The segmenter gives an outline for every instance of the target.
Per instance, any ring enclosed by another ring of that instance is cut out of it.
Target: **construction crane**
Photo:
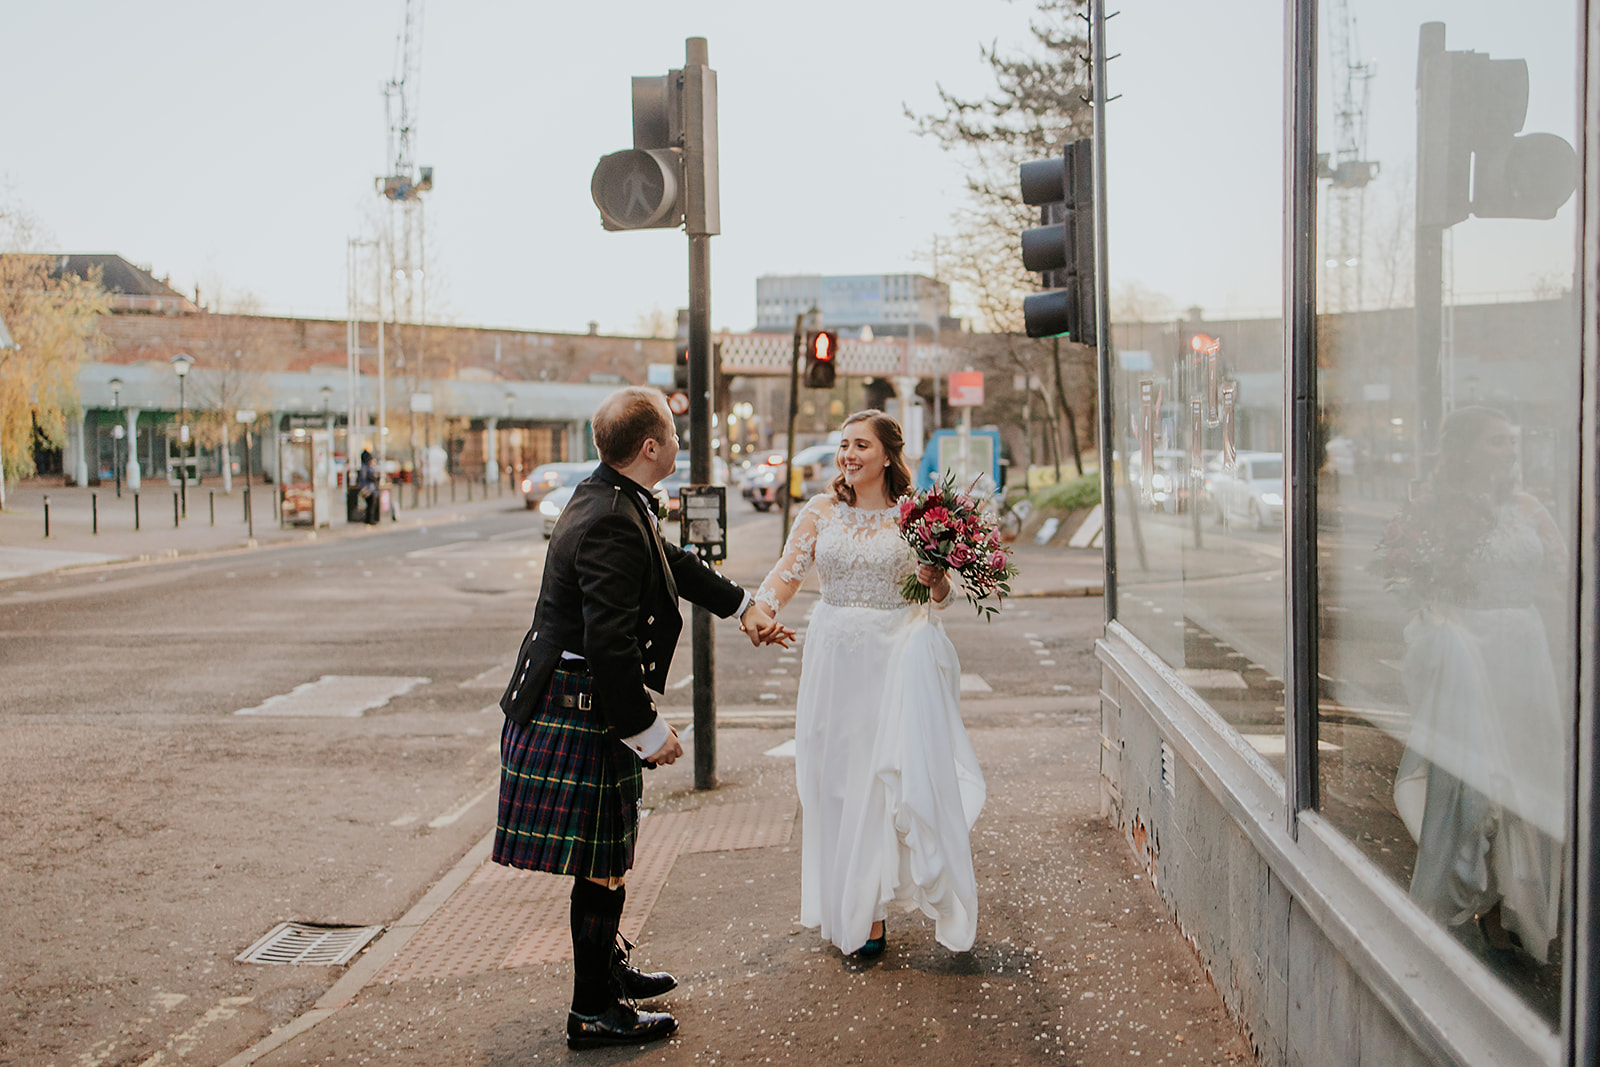
[[[1357,43],[1355,20],[1349,11],[1347,0],[1333,0],[1330,27],[1331,72],[1336,84],[1335,151],[1318,155],[1318,177],[1328,181],[1324,236],[1323,306],[1326,312],[1340,313],[1358,310],[1362,303],[1365,188],[1379,172],[1379,163],[1365,160],[1370,81],[1376,75],[1376,64],[1355,59]]]
[[[416,414],[427,406],[419,404],[418,386],[424,375],[426,320],[425,222],[422,195],[433,188],[433,167],[414,165],[414,143],[417,131],[422,40],[423,0],[405,0],[403,26],[398,38],[393,75],[383,89],[388,130],[387,149],[389,172],[376,180],[377,191],[387,200],[386,273],[393,341],[393,363],[409,382],[410,444],[414,471],[420,471],[416,464],[417,440]],[[387,408],[384,385],[380,385],[380,424],[386,424]],[[386,425],[381,425],[378,443],[380,462],[386,449]],[[409,342],[401,323],[414,323]],[[380,383],[385,376],[380,355]]]

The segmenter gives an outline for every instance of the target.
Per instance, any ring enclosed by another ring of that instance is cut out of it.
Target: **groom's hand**
[[[676,729],[669,725],[669,736],[666,742],[653,754],[647,758],[646,762],[656,766],[669,765],[683,755],[683,749]]]
[[[763,603],[753,601],[740,618],[740,629],[750,637],[753,646],[776,643],[788,649],[788,642],[794,638],[794,630],[776,622],[771,613]]]

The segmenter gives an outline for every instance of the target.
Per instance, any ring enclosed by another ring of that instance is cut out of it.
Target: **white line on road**
[[[428,824],[429,828],[437,829],[451,825],[460,819],[473,807],[491,793],[498,790],[498,776],[495,776],[486,788],[456,808],[431,820]]]
[[[669,686],[670,689],[677,690],[681,689],[689,685],[693,679],[693,674],[691,673],[686,675],[678,681]]]

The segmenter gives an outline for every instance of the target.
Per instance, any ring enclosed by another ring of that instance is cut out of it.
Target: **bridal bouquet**
[[[935,565],[960,576],[964,596],[984,616],[992,616],[998,609],[995,604],[984,602],[993,596],[996,600],[1010,594],[1009,580],[1018,572],[1008,553],[1002,548],[999,530],[980,510],[977,502],[969,494],[956,492],[953,475],[947,474],[943,481],[930,490],[911,495],[900,502],[898,524],[902,536],[913,549],[919,563]],[[931,591],[911,574],[901,586],[904,599],[917,604],[928,603]]]

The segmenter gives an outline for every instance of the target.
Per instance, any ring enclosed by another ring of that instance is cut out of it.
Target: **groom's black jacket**
[[[533,621],[500,704],[508,718],[525,725],[537,709],[564,650],[584,656],[592,681],[593,714],[622,738],[641,733],[655,720],[656,711],[646,686],[662,692],[682,625],[678,604],[680,595],[726,619],[742,604],[743,591],[693,555],[660,539],[642,488],[603,463],[576,488],[551,537]]]

